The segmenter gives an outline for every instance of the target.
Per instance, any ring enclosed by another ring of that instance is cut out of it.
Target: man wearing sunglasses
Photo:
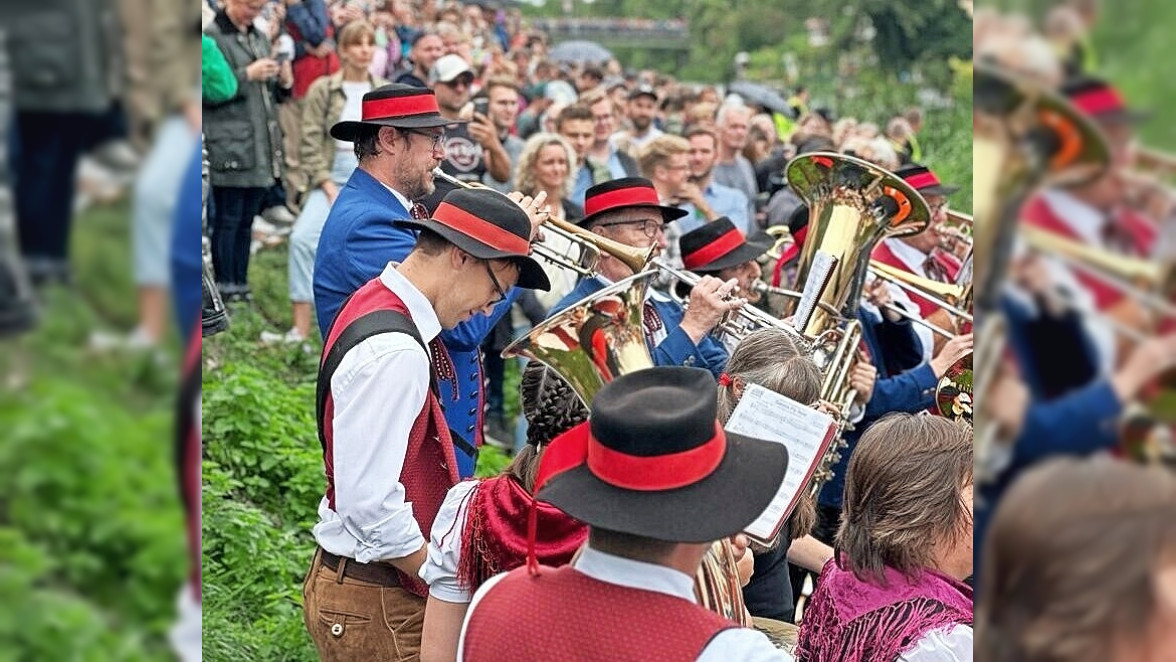
[[[716,377],[723,371],[728,357],[727,352],[711,333],[727,313],[739,309],[745,302],[739,295],[736,279],[724,280],[705,275],[691,291],[689,308],[685,310],[670,297],[651,288],[648,292],[643,323],[647,342],[656,365],[701,367],[710,370]],[[642,248],[657,246],[657,255],[667,250],[665,226],[687,213],[677,208],[661,205],[657,192],[650,180],[642,178],[622,178],[594,186],[587,190],[585,201],[586,216],[576,224],[622,244]],[[596,276],[585,279],[551,310],[552,315],[609,285],[632,275],[632,270],[622,262],[606,253],[602,253]]]

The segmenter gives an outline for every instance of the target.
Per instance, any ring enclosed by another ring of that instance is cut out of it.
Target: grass
[[[187,569],[183,524],[173,467],[172,416],[178,373],[178,347],[172,342],[161,354],[97,354],[86,347],[92,330],[129,330],[137,319],[131,275],[127,203],[91,208],[77,219],[71,247],[77,285],[41,291],[42,320],[35,332],[0,342],[0,429],[0,465],[6,469],[0,484],[0,593],[21,597],[0,599],[0,659],[121,660],[171,660],[165,636],[172,620],[174,600]]]

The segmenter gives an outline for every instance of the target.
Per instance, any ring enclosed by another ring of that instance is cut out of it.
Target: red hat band
[[[504,229],[450,203],[441,202],[431,218],[435,221],[497,250],[518,255],[529,255],[531,247],[528,240]]]
[[[1125,111],[1125,103],[1122,97],[1113,89],[1107,86],[1095,89],[1085,91],[1073,96],[1071,100],[1078,109],[1089,115],[1097,115]]]
[[[722,257],[741,246],[744,242],[744,235],[736,228],[734,228],[719,236],[709,243],[690,253],[683,255],[683,264],[689,270],[697,269]]]
[[[602,193],[589,197],[585,202],[585,216],[591,216],[603,211],[615,208],[634,206],[660,206],[661,203],[657,196],[656,190],[646,185],[619,189]]]
[[[941,183],[937,176],[929,170],[918,173],[904,179],[911,187],[917,190],[940,185]]]
[[[422,93],[413,95],[364,100],[362,104],[362,121],[367,121],[427,114],[439,114],[439,108],[435,95]]]
[[[662,491],[676,489],[700,482],[716,470],[725,456],[727,447],[726,435],[720,424],[716,421],[712,438],[694,448],[680,452],[646,457],[628,454],[606,447],[591,434],[590,423],[586,421],[556,437],[546,449],[535,482],[535,494],[551,477],[586,463],[591,472],[601,480],[616,487],[637,491]]]

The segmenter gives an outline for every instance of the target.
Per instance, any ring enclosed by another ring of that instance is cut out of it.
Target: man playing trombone
[[[708,369],[717,377],[725,366],[728,353],[710,333],[728,314],[741,308],[746,300],[738,297],[737,281],[732,279],[725,281],[707,275],[694,286],[687,309],[664,294],[652,289],[648,291],[644,317],[644,331],[656,365],[694,366]],[[666,249],[665,225],[685,215],[683,210],[662,205],[650,180],[640,178],[622,178],[588,188],[585,200],[586,216],[577,223],[581,227],[619,243],[638,248],[655,248],[654,256]],[[633,270],[621,259],[602,251],[596,275],[582,280],[577,287],[552,308],[553,315],[615,282],[633,275]]]

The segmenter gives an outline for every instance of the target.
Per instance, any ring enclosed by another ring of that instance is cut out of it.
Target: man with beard
[[[617,148],[625,151],[636,158],[641,149],[654,139],[663,135],[663,131],[653,124],[658,111],[658,98],[653,88],[647,85],[641,85],[628,94],[626,108],[626,117],[631,125],[631,129],[618,131],[612,138],[614,144]]]
[[[330,129],[334,139],[354,141],[359,165],[337,197],[323,229],[316,258],[314,281],[315,301],[321,335],[327,339],[334,317],[347,297],[383,271],[389,261],[402,262],[416,244],[416,235],[411,229],[397,225],[395,221],[429,216],[423,205],[412,203],[435,192],[432,172],[444,157],[445,128],[461,121],[442,117],[433,91],[401,84],[390,84],[363,95],[361,121],[342,121]],[[479,345],[521,292],[512,287],[490,315],[477,315],[440,334],[444,352],[434,358],[438,376],[437,385],[452,435],[459,476],[464,478],[472,476],[482,432],[479,423],[483,396]],[[541,208],[545,195],[533,200],[512,194],[528,210]]]

